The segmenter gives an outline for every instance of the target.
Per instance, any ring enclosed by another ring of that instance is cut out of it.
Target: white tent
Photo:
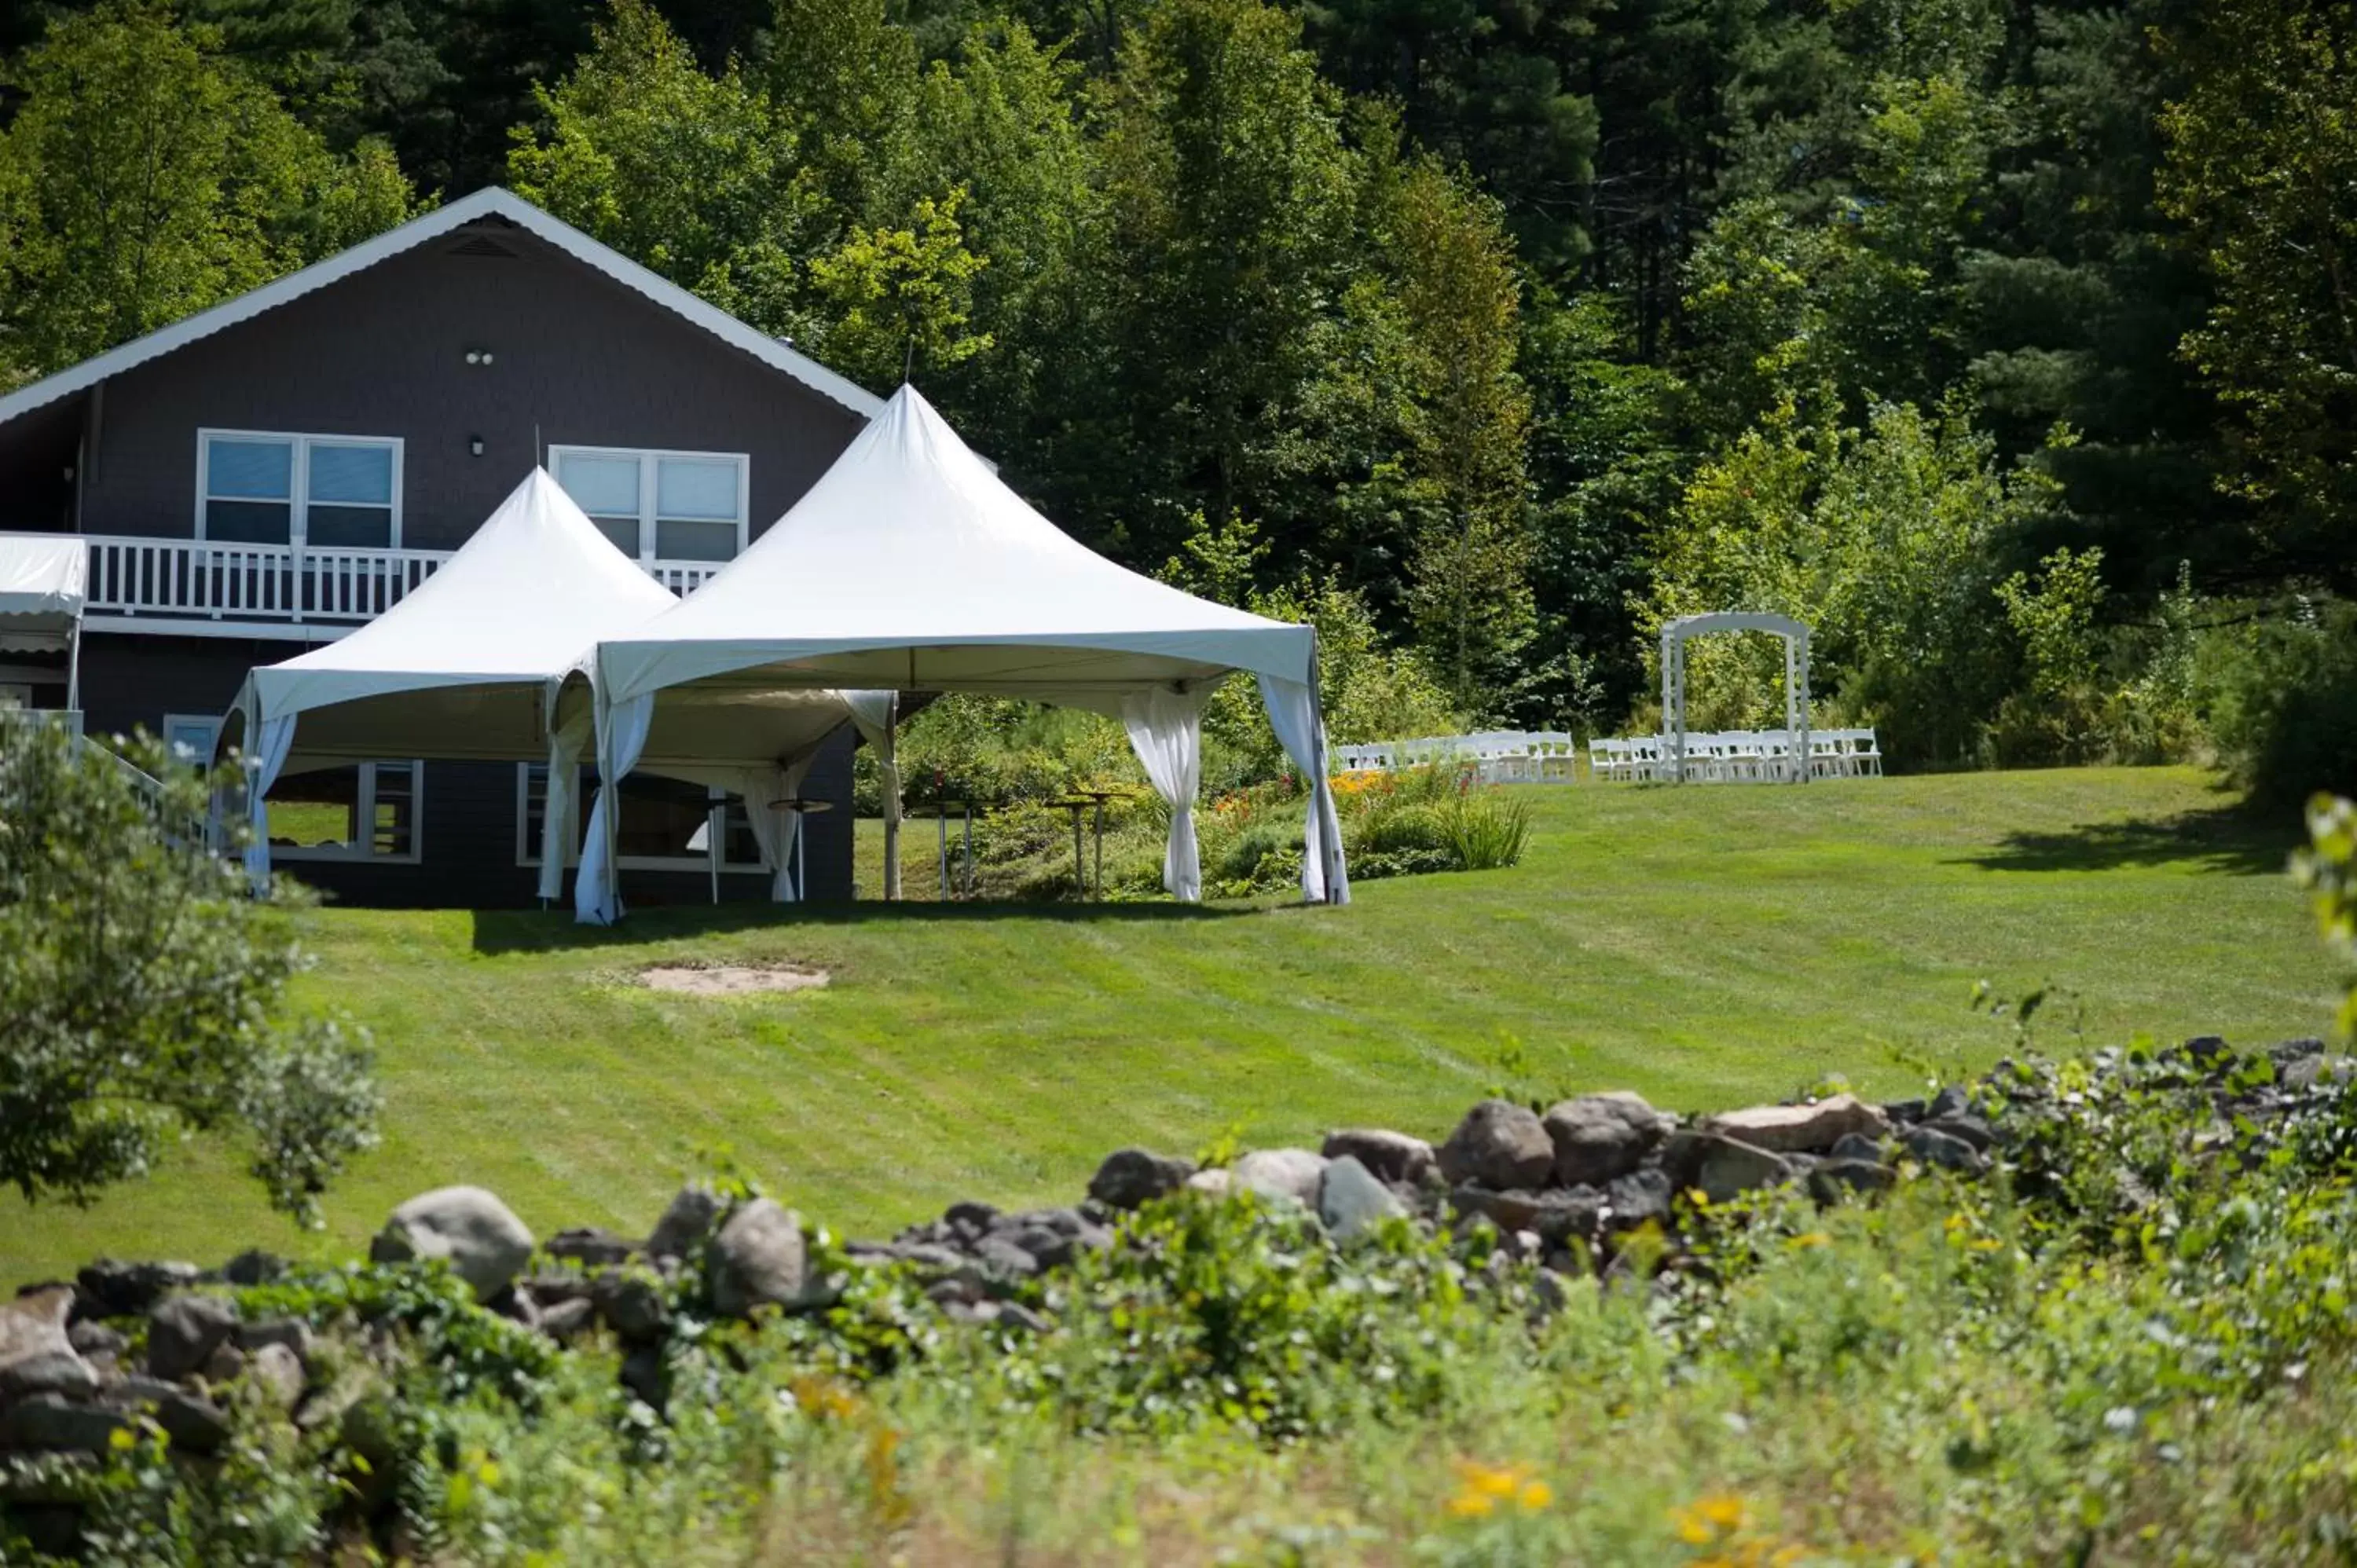
[[[88,541],[76,535],[0,533],[0,652],[64,651],[69,660],[67,708],[79,708],[78,671],[80,631],[85,601],[88,568]]]
[[[986,692],[1087,707],[1122,718],[1173,819],[1165,884],[1182,899],[1200,893],[1190,806],[1200,774],[1201,704],[1210,689],[1236,671],[1255,674],[1277,735],[1312,788],[1302,884],[1308,899],[1347,902],[1348,886],[1317,703],[1315,632],[1201,599],[1112,564],[1067,536],[1000,481],[913,389],[904,386],[804,497],[740,557],[688,600],[637,629],[603,639],[590,661],[601,775],[616,779],[660,750],[648,738],[672,707],[755,708],[813,687]],[[608,872],[599,886],[587,875],[594,844],[585,854],[576,908],[585,921],[609,920],[619,911]]]
[[[265,794],[282,775],[383,757],[552,762],[541,883],[544,897],[560,890],[575,768],[589,736],[586,713],[569,736],[546,719],[555,685],[598,638],[633,628],[673,607],[675,597],[612,546],[544,469],[535,469],[432,577],[385,614],[335,642],[251,673],[223,734],[224,746],[246,735],[253,835],[246,860],[259,891],[268,880]],[[804,757],[846,718],[846,704],[833,692],[810,692],[763,728],[770,757]],[[784,884],[783,846],[759,811],[750,813],[765,854]],[[728,789],[746,780],[706,771],[681,776]]]

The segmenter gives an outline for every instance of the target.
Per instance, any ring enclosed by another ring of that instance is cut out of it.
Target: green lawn
[[[1233,1125],[1253,1144],[1312,1140],[1336,1123],[1388,1123],[1437,1138],[1491,1083],[1540,1090],[1629,1087],[1684,1109],[1781,1094],[1831,1070],[1891,1092],[1916,1081],[1899,1052],[1984,1065],[2007,1048],[2004,1031],[1967,1012],[1973,982],[2075,992],[2089,1043],[2209,1031],[2255,1043],[2325,1028],[2336,978],[2281,867],[2297,824],[2248,825],[2198,772],[2152,768],[1976,775],[1757,788],[1528,789],[1538,830],[1516,869],[1366,884],[1350,908],[873,905],[797,918],[765,909],[648,911],[614,934],[580,931],[564,913],[324,911],[311,918],[322,961],[306,999],[345,1006],[375,1029],[389,1105],[385,1141],[332,1196],[328,1232],[306,1238],[266,1212],[222,1150],[192,1144],[167,1169],[86,1212],[0,1201],[0,1283],[63,1270],[102,1252],[215,1261],[250,1243],[297,1253],[352,1249],[401,1197],[445,1182],[491,1186],[544,1234],[567,1223],[644,1230],[682,1175],[723,1154],[810,1213],[855,1234],[879,1232],[970,1195],[1006,1204],[1072,1198],[1103,1153],[1128,1141],[1189,1152]],[[832,988],[789,997],[708,1001],[633,986],[638,967],[676,959],[794,961],[832,970]],[[2069,1049],[2066,1009],[2048,1009],[2040,1043]]]

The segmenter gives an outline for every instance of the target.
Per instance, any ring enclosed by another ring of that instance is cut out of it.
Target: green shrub
[[[2288,809],[2317,790],[2357,795],[2357,606],[2338,599],[2303,598],[2283,607],[2257,607],[2203,637],[2197,658],[2196,682],[2211,735],[2235,778],[2259,803],[2272,809]]]
[[[1479,871],[1508,867],[1519,863],[1531,829],[1528,802],[1489,790],[1464,795],[1440,811],[1448,846],[1459,869]]]

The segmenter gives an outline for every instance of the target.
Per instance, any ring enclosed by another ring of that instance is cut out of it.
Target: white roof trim
[[[874,418],[885,403],[858,385],[656,274],[502,188],[490,187],[439,208],[322,261],[92,358],[0,398],[0,423],[5,423],[334,283],[483,218],[501,218],[867,420]]]

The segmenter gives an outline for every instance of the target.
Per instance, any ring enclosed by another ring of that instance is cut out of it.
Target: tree
[[[2183,45],[2192,64],[2193,86],[2163,117],[2169,145],[2161,200],[2200,244],[2217,293],[2204,323],[2185,338],[2184,351],[2222,399],[2229,414],[2227,486],[2260,510],[2265,530],[2255,544],[2276,573],[2316,573],[2345,589],[2357,584],[2351,530],[2357,521],[2357,18],[2345,5],[2218,0]]]
[[[407,217],[414,197],[388,152],[374,143],[339,157],[237,65],[222,58],[210,28],[176,29],[166,13],[135,0],[113,0],[90,14],[62,19],[6,76],[24,100],[0,146],[0,380],[16,381],[72,364],[351,244]]]
[[[329,1018],[285,1019],[285,985],[307,962],[282,908],[248,899],[242,871],[190,837],[207,810],[204,781],[148,743],[135,753],[162,784],[152,797],[99,747],[50,726],[12,728],[0,756],[0,1176],[27,1198],[89,1202],[102,1187],[145,1174],[182,1131],[242,1134],[252,1145],[250,1166],[275,1207],[314,1223],[321,1193],[351,1155],[372,1145],[380,1097],[370,1079],[367,1038]]]

